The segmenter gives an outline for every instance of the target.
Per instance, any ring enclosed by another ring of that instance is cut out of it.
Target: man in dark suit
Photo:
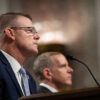
[[[38,58],[34,61],[34,65],[33,67],[36,78],[36,79],[39,78],[38,81],[39,79],[40,83],[38,87],[38,93],[43,93],[54,92],[58,92],[63,91],[67,88],[65,87],[72,85],[72,75],[73,69],[70,67],[66,58],[62,53],[56,52],[48,52],[44,53],[37,57]]]
[[[23,67],[24,63],[29,57],[33,56],[38,53],[38,45],[37,41],[39,40],[39,34],[36,33],[34,26],[33,28],[32,18],[28,15],[21,13],[7,13],[0,16],[0,52],[0,100],[17,100],[22,96],[26,96],[37,92],[36,89],[36,84],[33,78],[32,77]],[[24,69],[26,77],[23,78],[27,80],[27,88],[26,85],[25,87],[26,83],[22,82],[22,77],[23,75],[20,70],[23,68],[23,70]],[[26,89],[27,90],[28,88],[28,93],[27,93]]]

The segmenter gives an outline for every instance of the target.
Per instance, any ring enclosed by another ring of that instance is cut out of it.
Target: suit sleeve
[[[0,100],[3,100],[3,94],[4,88],[3,90],[4,85],[3,87],[3,81],[1,77],[1,73],[0,76]]]

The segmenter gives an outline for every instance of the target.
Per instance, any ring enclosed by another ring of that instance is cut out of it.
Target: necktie
[[[29,85],[27,75],[25,69],[22,67],[19,72],[21,73],[19,74],[23,75],[21,77],[22,81],[22,85],[25,95],[28,96],[30,95]]]

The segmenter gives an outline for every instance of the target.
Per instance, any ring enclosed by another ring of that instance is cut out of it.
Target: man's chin
[[[35,50],[34,53],[36,56],[38,54],[38,50]]]
[[[71,86],[72,84],[72,82],[70,80],[68,83],[67,81],[67,85]]]
[[[38,50],[31,50],[28,54],[30,55],[28,56],[33,56],[38,54]]]

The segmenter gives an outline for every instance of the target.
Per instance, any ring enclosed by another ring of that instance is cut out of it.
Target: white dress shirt
[[[12,69],[13,70],[15,75],[20,87],[21,87],[21,89],[24,95],[23,89],[21,83],[21,76],[19,72],[20,68],[21,68],[21,66],[17,60],[13,57],[7,53],[2,50],[0,50],[4,55],[10,64]]]
[[[51,92],[56,93],[54,92],[58,92],[56,89],[44,83],[40,83],[40,87],[41,86],[48,88]]]

